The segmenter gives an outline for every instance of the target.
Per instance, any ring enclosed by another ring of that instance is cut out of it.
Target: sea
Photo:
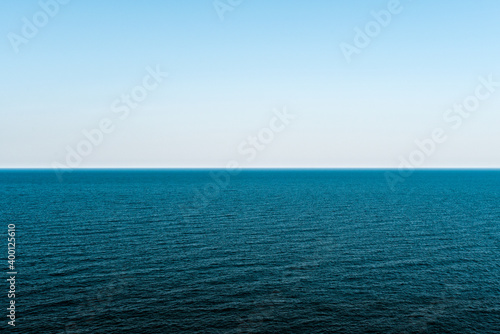
[[[500,170],[419,170],[404,176],[389,170],[197,170],[79,170],[57,173],[51,170],[0,170],[1,259],[0,271],[4,285],[0,299],[1,319],[0,332],[31,333],[410,333],[500,333]],[[10,302],[15,301],[15,325],[9,324]],[[15,280],[15,297],[8,297],[11,281],[7,281],[12,275]],[[15,232],[14,253],[8,243],[9,231]]]

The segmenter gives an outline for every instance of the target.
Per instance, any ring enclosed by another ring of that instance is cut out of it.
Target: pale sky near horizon
[[[222,167],[235,160],[243,167],[396,167],[419,149],[415,142],[431,138],[434,129],[441,129],[447,141],[435,145],[419,167],[500,167],[500,37],[500,1],[401,0],[397,6],[389,1],[307,1],[219,0],[219,14],[212,1],[70,1],[63,5],[55,0],[29,1],[4,0],[0,4],[0,59],[1,77],[0,168],[51,167],[55,162],[66,166],[68,155],[79,154],[81,158],[69,158],[75,167]],[[106,118],[113,123],[106,126],[107,132],[90,143],[82,131],[98,128]],[[348,44],[357,49],[348,62],[341,48]],[[126,103],[121,99],[135,91],[144,100]],[[285,109],[295,117],[284,122],[275,116]],[[471,111],[453,112],[448,109],[467,102]],[[157,82],[150,73],[158,70],[169,74]],[[361,45],[357,28],[370,34]],[[390,14],[390,18],[379,13],[379,24],[371,11]],[[248,136],[257,136],[258,143],[254,146]]]

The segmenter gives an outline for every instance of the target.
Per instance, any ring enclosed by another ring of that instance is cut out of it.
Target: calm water
[[[9,222],[15,224],[17,232],[16,330],[20,333],[457,333],[500,333],[500,171],[420,171],[408,178],[393,191],[387,185],[383,171],[246,171],[227,180],[219,176],[217,184],[208,171],[82,171],[64,175],[63,183],[50,171],[0,172],[0,209],[5,237]],[[5,238],[0,248],[4,259],[8,251]],[[1,308],[5,310],[8,300],[5,294]],[[7,328],[5,312],[0,328]],[[3,277],[8,276],[6,263],[2,268]]]

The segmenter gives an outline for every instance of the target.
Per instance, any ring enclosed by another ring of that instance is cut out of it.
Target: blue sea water
[[[0,171],[0,210],[4,240],[0,246],[3,259],[7,258],[7,224],[16,225],[16,329],[7,325],[7,282],[4,286],[2,328],[21,333],[500,333],[500,171],[418,171],[391,189],[382,170],[249,170],[229,176],[221,171],[197,170],[86,170],[64,174],[61,182],[52,171]],[[7,260],[0,271],[7,277]]]

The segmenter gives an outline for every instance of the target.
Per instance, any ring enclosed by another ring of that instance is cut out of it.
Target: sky
[[[363,0],[312,1],[258,0],[115,1],[79,0],[0,1],[0,114],[0,168],[73,168],[116,167],[191,168],[224,167],[235,162],[241,167],[356,168],[394,168],[405,164],[420,168],[479,167],[500,168],[500,84],[499,1]]]

